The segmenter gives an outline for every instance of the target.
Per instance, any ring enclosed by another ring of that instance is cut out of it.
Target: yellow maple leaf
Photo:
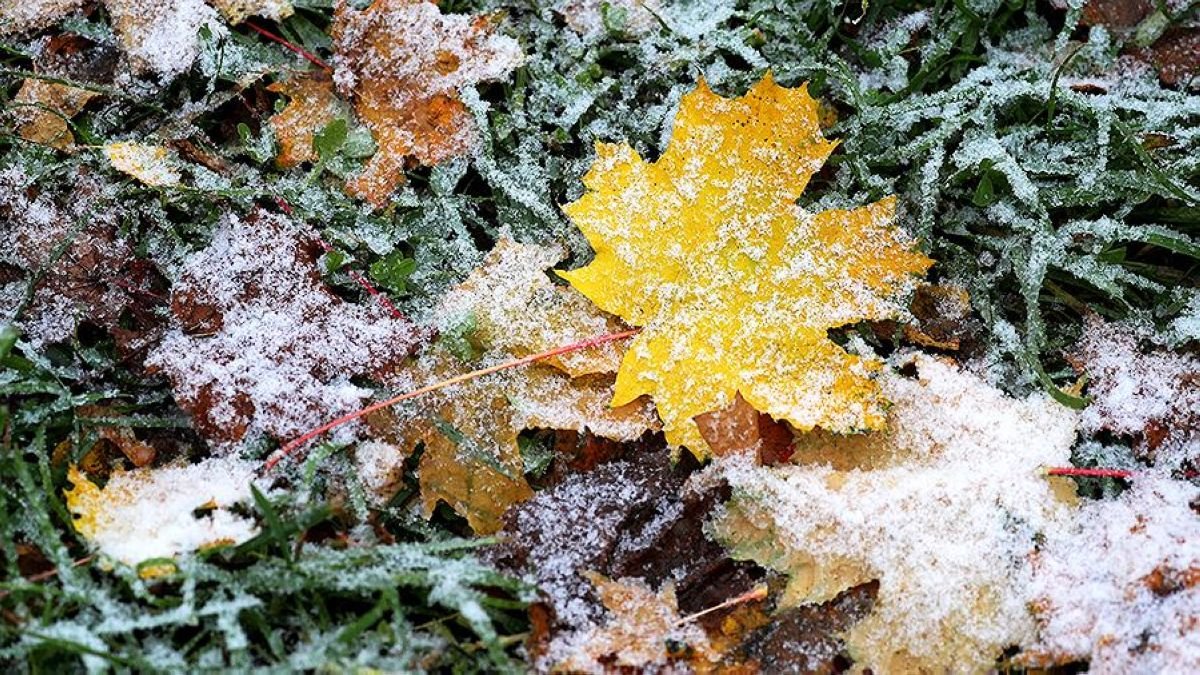
[[[597,144],[595,164],[583,179],[588,192],[563,208],[596,250],[594,262],[562,276],[600,307],[644,329],[626,353],[617,378],[614,406],[651,394],[663,420],[668,441],[703,456],[705,445],[692,417],[729,406],[738,392],[755,408],[805,431],[817,426],[841,431],[882,426],[882,409],[871,374],[879,363],[847,352],[826,337],[828,328],[901,314],[898,301],[933,262],[916,251],[907,235],[894,225],[895,199],[890,197],[861,208],[806,213],[794,203],[836,144],[820,134],[817,105],[804,88],[779,88],[768,75],[742,98],[726,99],[714,94],[703,81],[681,100],[669,145],[658,162],[646,162],[628,145]]]
[[[849,588],[877,579],[880,587],[870,615],[850,627],[843,637],[856,665],[877,672],[981,672],[991,668],[1005,647],[1031,639],[1035,627],[1030,607],[1033,596],[1031,560],[1041,536],[1058,531],[1071,518],[1072,484],[1042,475],[1041,467],[1068,463],[1080,416],[1041,394],[1018,401],[953,365],[919,356],[917,379],[890,373],[882,378],[883,391],[892,402],[887,430],[858,436],[815,431],[800,438],[790,466],[754,467],[751,457],[720,458],[711,473],[729,484],[733,497],[711,527],[737,559],[750,559],[789,576],[780,606],[827,602]]]
[[[615,440],[632,440],[658,425],[649,404],[640,400],[612,409],[612,375],[620,360],[619,350],[606,346],[590,351],[470,380],[416,400],[410,407],[380,411],[369,420],[382,436],[383,445],[372,445],[358,459],[380,497],[393,488],[400,460],[420,442],[425,446],[418,468],[422,505],[429,516],[441,501],[466,518],[476,533],[488,534],[501,528],[501,518],[509,506],[532,497],[517,439],[522,430],[534,428],[586,431]],[[621,327],[573,290],[552,285],[544,271],[563,259],[562,248],[525,245],[503,239],[469,278],[448,293],[437,308],[435,322],[444,330],[468,316],[476,323],[472,337],[484,352],[467,362],[437,344],[421,355],[396,386],[406,390],[603,333]]]
[[[347,192],[382,207],[393,190],[404,180],[403,169],[409,159],[428,166],[465,153],[475,144],[476,134],[470,114],[458,95],[459,88],[483,81],[501,79],[522,62],[522,52],[514,39],[496,34],[497,15],[443,15],[436,4],[423,0],[376,0],[362,11],[341,2],[335,14],[332,34],[338,58],[336,79],[341,93],[351,100],[359,117],[373,133],[378,149],[361,173],[347,184]]]

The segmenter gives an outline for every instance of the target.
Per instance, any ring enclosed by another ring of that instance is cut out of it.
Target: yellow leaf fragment
[[[96,96],[95,92],[68,85],[46,80],[29,78],[25,80],[14,99],[14,103],[21,105],[20,120],[17,132],[24,139],[60,149],[68,148],[74,144],[74,138],[67,121],[79,113],[90,100]]]
[[[132,176],[144,184],[155,187],[164,187],[178,185],[181,179],[174,156],[164,147],[125,142],[117,142],[103,146],[103,151],[112,166],[116,169]]]
[[[738,392],[755,408],[804,431],[817,426],[842,431],[883,426],[882,403],[871,375],[880,368],[878,361],[850,354],[826,337],[829,328],[902,314],[900,302],[932,261],[914,250],[910,237],[894,225],[895,198],[853,209],[805,213],[794,203],[836,144],[819,133],[817,105],[804,88],[779,88],[768,75],[742,98],[726,99],[714,94],[703,81],[681,100],[669,145],[658,162],[646,162],[628,145],[597,144],[595,164],[583,179],[588,192],[563,209],[587,237],[597,255],[590,265],[561,275],[600,307],[644,329],[627,351],[617,378],[614,406],[649,393],[663,419],[668,441],[704,456],[706,447],[692,417],[730,406]]]
[[[64,492],[68,508],[75,518],[74,525],[77,532],[101,553],[108,557],[130,565],[154,558],[169,558],[213,545],[246,541],[258,531],[253,520],[233,513],[229,507],[251,499],[250,486],[257,468],[256,463],[229,457],[214,457],[195,464],[114,473],[101,489],[74,466],[70,467],[69,478],[74,487]]]
[[[357,10],[343,2],[336,12],[332,32],[338,58],[335,79],[342,94],[352,101],[359,118],[373,133],[378,149],[361,174],[347,184],[347,191],[378,206],[385,204],[392,191],[404,180],[403,169],[409,159],[427,166],[467,153],[476,143],[476,133],[468,110],[459,98],[458,89],[485,81],[502,79],[524,59],[517,41],[495,33],[496,15],[443,15],[436,4],[422,0],[376,0],[364,10]]]
[[[285,109],[269,118],[280,147],[275,161],[281,168],[290,168],[306,162],[315,162],[318,158],[313,146],[314,135],[331,122],[348,113],[346,107],[336,96],[332,80],[322,73],[302,73],[285,80],[273,83],[267,89],[287,96],[290,100]]]
[[[569,647],[571,655],[554,669],[569,672],[609,672],[613,666],[620,668],[638,668],[669,667],[680,660],[691,661],[700,666],[715,664],[719,659],[719,653],[713,649],[705,632],[693,623],[683,621],[679,613],[673,584],[667,583],[657,594],[638,579],[611,580],[594,572],[586,572],[585,576],[595,584],[599,595],[610,616],[606,624],[576,636]]]
[[[1029,608],[1033,595],[1031,558],[1041,537],[1060,530],[1069,520],[1072,510],[1040,468],[1068,463],[1078,424],[1078,414],[1039,394],[1021,401],[1007,397],[975,376],[928,357],[917,357],[918,379],[891,373],[881,379],[884,394],[893,402],[886,430],[858,437],[819,432],[801,441],[790,466],[766,469],[743,457],[721,458],[714,473],[728,481],[733,493],[725,513],[714,522],[713,532],[739,558],[748,558],[790,576],[781,604],[821,603],[858,584],[878,579],[880,588],[871,614],[848,630],[843,638],[858,667],[880,672],[977,672],[989,670],[1006,647],[1031,639],[1036,628]]]
[[[210,0],[211,4],[216,7],[228,22],[235,25],[241,23],[251,16],[258,16],[278,22],[292,15],[294,11],[292,4],[287,0]]]
[[[375,446],[357,461],[368,464],[374,485],[393,486],[379,462],[395,462],[420,442],[425,448],[418,469],[423,507],[430,516],[440,500],[465,517],[476,533],[492,533],[501,527],[501,517],[510,506],[532,496],[516,438],[523,430],[535,428],[586,431],[615,440],[634,440],[658,424],[645,400],[612,409],[612,371],[621,354],[600,349],[597,354],[505,371],[450,387],[417,400],[410,406],[383,411],[372,418],[372,426],[382,431],[387,446],[402,449],[400,453]],[[478,358],[466,363],[439,344],[426,351],[394,387],[406,391],[500,362],[606,332],[613,322],[569,288],[554,287],[544,271],[563,258],[563,250],[501,241],[480,268],[447,295],[436,311],[435,322],[444,330],[467,315],[475,318],[477,329],[472,337],[484,350]]]

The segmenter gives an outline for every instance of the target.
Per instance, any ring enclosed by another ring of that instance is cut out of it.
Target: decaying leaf
[[[648,34],[664,25],[659,17],[663,9],[659,0],[559,0],[554,9],[562,15],[569,28],[583,36],[591,36],[604,35],[611,25],[623,33],[636,36]]]
[[[580,634],[571,656],[558,667],[566,672],[602,672],[608,667],[627,668],[666,667],[674,661],[694,661],[700,664],[716,664],[720,655],[711,647],[704,631],[693,622],[685,622],[679,613],[673,584],[667,583],[656,593],[638,579],[611,580],[593,572],[585,574],[597,588],[610,617],[603,627]]]
[[[416,401],[416,405],[379,414],[371,422],[392,446],[410,449],[423,442],[425,448],[419,466],[422,504],[429,515],[441,500],[466,518],[476,533],[496,532],[508,507],[532,496],[516,439],[522,430],[533,428],[568,429],[623,440],[634,440],[657,425],[648,404],[640,401],[610,409],[611,376],[594,372],[606,363],[616,365],[617,355],[599,356],[553,364],[539,363],[517,370],[506,371],[450,387]],[[542,344],[565,345],[593,326],[603,331],[611,321],[569,289],[556,288],[545,278],[545,270],[563,257],[562,250],[501,242],[477,272],[450,293],[438,310],[436,322],[444,327],[465,316],[476,317],[483,354],[466,362],[443,344],[427,350],[395,386],[405,391],[536,351]],[[594,373],[572,378],[571,371]],[[375,487],[386,493],[389,481]],[[371,469],[371,475],[382,476],[387,472]]]
[[[103,146],[103,151],[112,166],[118,170],[132,176],[144,184],[155,187],[166,187],[178,185],[181,179],[178,167],[178,161],[166,147],[128,142],[115,142]]]
[[[838,430],[877,428],[883,424],[882,402],[870,374],[879,369],[878,361],[849,353],[827,338],[828,328],[902,314],[901,299],[932,262],[913,250],[910,238],[894,224],[894,197],[857,209],[804,213],[793,204],[836,144],[825,140],[818,129],[817,105],[804,88],[782,89],[768,76],[741,98],[726,99],[714,94],[703,81],[681,100],[668,147],[658,162],[645,163],[629,145],[598,144],[596,162],[583,180],[588,192],[564,209],[597,251],[593,263],[562,275],[597,305],[644,329],[627,351],[616,381],[615,406],[649,393],[663,419],[668,441],[703,456],[707,449],[692,417],[729,406],[739,392],[754,408],[805,431],[816,426]]]
[[[760,464],[774,464],[790,457],[793,435],[786,425],[772,420],[769,416],[758,412],[738,394],[730,407],[696,416],[695,423],[714,457],[738,454],[757,455]]]
[[[134,73],[153,74],[165,80],[170,80],[188,70],[195,61],[200,52],[199,32],[204,26],[217,35],[226,31],[217,12],[202,0],[173,0],[169,2],[154,0],[103,0],[120,47]]]
[[[0,0],[0,35],[11,35],[25,33],[43,29],[53,25],[69,14],[81,8],[84,4],[84,0]]]
[[[17,132],[24,139],[62,149],[69,147],[74,144],[74,137],[67,121],[83,110],[87,103],[96,96],[95,92],[64,84],[40,79],[26,79],[14,99],[15,103],[28,107],[23,110]]]
[[[210,546],[241,543],[256,534],[257,527],[252,519],[235,514],[229,507],[249,501],[257,464],[232,457],[207,459],[195,464],[114,473],[102,488],[93,483],[75,467],[71,467],[69,477],[73,487],[65,492],[67,505],[73,516],[76,531],[104,556],[131,565],[157,558],[169,558]]]
[[[733,491],[725,513],[714,522],[713,531],[735,554],[791,576],[781,602],[785,606],[828,601],[848,588],[877,579],[880,587],[872,613],[845,632],[846,644],[857,665],[878,672],[982,671],[988,669],[1006,647],[1032,638],[1035,626],[1027,605],[1032,598],[1030,561],[1039,537],[1066,524],[1071,512],[1063,498],[1074,494],[1041,475],[1042,466],[1067,463],[1076,432],[1077,414],[1042,395],[1015,401],[974,376],[926,356],[915,358],[920,377],[913,379],[890,373],[882,379],[883,393],[893,402],[886,431],[858,437],[816,432],[802,439],[789,467],[756,467],[750,458],[736,456],[719,460],[713,474],[728,481]]]
[[[136,365],[161,334],[162,322],[158,312],[165,302],[164,280],[153,263],[137,255],[131,241],[119,234],[118,214],[105,200],[103,183],[82,169],[70,176],[71,200],[61,205],[31,187],[33,178],[15,167],[0,173],[0,235],[7,244],[0,248],[0,270],[11,274],[11,278],[0,277],[0,316],[8,320],[20,305],[31,282],[33,294],[18,321],[26,340],[40,348],[49,343],[69,340],[81,323],[88,322],[107,330],[115,339],[118,355],[127,365]]]
[[[403,170],[408,161],[430,166],[470,151],[477,137],[470,115],[458,94],[458,89],[485,81],[501,79],[521,63],[523,56],[515,39],[495,34],[496,15],[443,15],[436,4],[423,0],[377,0],[361,11],[344,2],[337,9],[332,31],[337,55],[335,81],[341,94],[352,101],[359,118],[373,132],[378,149],[361,174],[347,184],[347,191],[381,207],[395,187],[404,181]]]
[[[229,215],[219,224],[208,247],[191,255],[184,263],[171,295],[173,326],[147,363],[169,376],[177,401],[192,417],[196,429],[214,443],[233,443],[255,433],[285,440],[327,419],[359,408],[373,392],[350,381],[356,377],[380,377],[407,357],[418,339],[411,323],[388,315],[378,307],[354,304],[339,299],[322,284],[316,264],[321,251],[312,231],[281,216],[259,213],[244,220]]]
[[[1088,392],[1092,399],[1083,414],[1084,430],[1091,432],[1105,431],[1131,439],[1138,454],[1154,461],[1158,467],[1173,469],[1200,461],[1200,358],[1162,348],[1143,348],[1142,343],[1149,342],[1149,334],[1132,326],[1107,322],[1096,316],[1088,317],[1085,332],[1074,358],[1077,364],[1089,377]]]
[[[1093,674],[1200,672],[1200,550],[1195,543],[1200,540],[1200,488],[1185,481],[1146,477],[1137,479],[1131,489],[1116,499],[1084,504],[1069,529],[1051,536],[1036,556],[1034,608],[1039,628],[1037,640],[1019,656],[1020,663],[1036,669],[1088,659]]]
[[[297,74],[285,80],[271,84],[267,90],[283,94],[290,100],[284,109],[270,118],[280,148],[275,162],[282,168],[290,168],[306,162],[314,162],[318,160],[313,144],[314,135],[340,116],[348,114],[348,108],[336,96],[332,80],[322,72]]]

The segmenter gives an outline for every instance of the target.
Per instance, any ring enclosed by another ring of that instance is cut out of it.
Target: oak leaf
[[[919,357],[917,379],[891,373],[882,378],[883,392],[893,402],[886,431],[854,436],[815,431],[800,438],[791,465],[774,468],[755,466],[749,457],[720,458],[713,472],[730,484],[733,496],[712,530],[735,556],[790,575],[781,606],[826,602],[851,587],[878,580],[878,595],[870,615],[847,630],[843,638],[857,665],[878,672],[987,671],[1006,647],[1032,638],[1035,627],[1028,605],[1033,598],[1031,559],[1041,537],[1070,521],[1071,484],[1042,476],[1041,467],[1069,462],[1079,415],[1043,395],[1014,400],[974,376],[928,357]]]
[[[468,110],[459,97],[458,89],[481,82],[501,79],[522,62],[522,52],[514,39],[494,33],[498,15],[443,15],[434,3],[423,0],[376,0],[364,10],[353,9],[348,2],[339,4],[331,30],[337,55],[335,81],[341,94],[351,101],[361,121],[373,132],[378,149],[361,174],[347,183],[347,191],[381,207],[394,189],[404,180],[403,169],[410,160],[423,165],[433,165],[468,152],[476,144],[476,131]]]
[[[729,406],[738,392],[756,409],[805,431],[817,426],[841,431],[882,426],[882,402],[870,375],[881,367],[876,360],[850,354],[826,337],[829,328],[902,314],[901,299],[932,261],[914,250],[910,238],[893,224],[896,200],[890,197],[861,208],[806,213],[794,203],[836,144],[821,137],[816,103],[804,88],[782,89],[768,75],[742,98],[727,99],[714,94],[703,81],[681,100],[668,148],[656,162],[646,162],[628,145],[597,144],[596,161],[583,180],[588,192],[563,209],[587,237],[597,255],[589,266],[561,274],[598,306],[644,329],[627,351],[617,377],[614,406],[650,394],[664,423],[668,441],[703,456],[706,447],[692,417]]]
[[[381,430],[388,444],[409,451],[421,442],[425,445],[418,470],[421,486],[421,500],[428,516],[441,500],[463,516],[477,533],[496,532],[508,507],[532,496],[517,442],[520,432],[529,428],[567,429],[630,441],[657,425],[649,406],[641,401],[610,409],[611,373],[620,356],[601,349],[598,356],[536,364],[475,379],[418,399],[412,407],[383,411],[372,418],[372,426]],[[612,321],[569,289],[553,287],[544,271],[562,259],[562,249],[500,242],[478,270],[449,294],[436,311],[443,329],[457,317],[475,316],[484,353],[466,362],[442,343],[428,349],[396,385],[401,389],[410,389],[541,350],[543,343],[557,346],[602,332]],[[386,480],[376,485],[377,491],[387,492],[391,485]],[[372,467],[372,476],[386,473]]]

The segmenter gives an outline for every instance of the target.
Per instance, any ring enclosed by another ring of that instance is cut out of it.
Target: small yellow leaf
[[[68,477],[74,487],[64,492],[68,508],[75,518],[75,530],[102,554],[132,566],[152,558],[168,558],[224,542],[241,543],[258,532],[253,520],[233,513],[228,507],[251,499],[250,486],[257,468],[256,463],[229,457],[209,458],[197,464],[113,473],[101,489],[74,466],[69,467]],[[205,510],[205,514],[197,515],[197,509]]]
[[[103,145],[103,151],[112,166],[118,170],[130,175],[147,185],[155,187],[164,187],[178,185],[181,179],[174,156],[164,147],[125,142]]]
[[[668,147],[658,162],[646,162],[628,145],[598,144],[596,162],[584,178],[587,193],[563,209],[587,237],[597,255],[590,265],[561,275],[600,307],[644,329],[627,351],[617,378],[614,406],[650,394],[663,420],[668,441],[703,457],[708,452],[693,417],[731,405],[737,392],[757,410],[804,430],[820,427],[842,431],[883,426],[882,403],[872,376],[879,368],[877,360],[850,354],[826,337],[829,328],[902,314],[901,300],[932,261],[914,250],[912,240],[895,225],[895,199],[890,197],[857,209],[803,212],[794,203],[836,145],[820,134],[817,105],[804,88],[788,89],[777,86],[768,75],[742,98],[726,99],[714,94],[703,81],[681,100]]]

